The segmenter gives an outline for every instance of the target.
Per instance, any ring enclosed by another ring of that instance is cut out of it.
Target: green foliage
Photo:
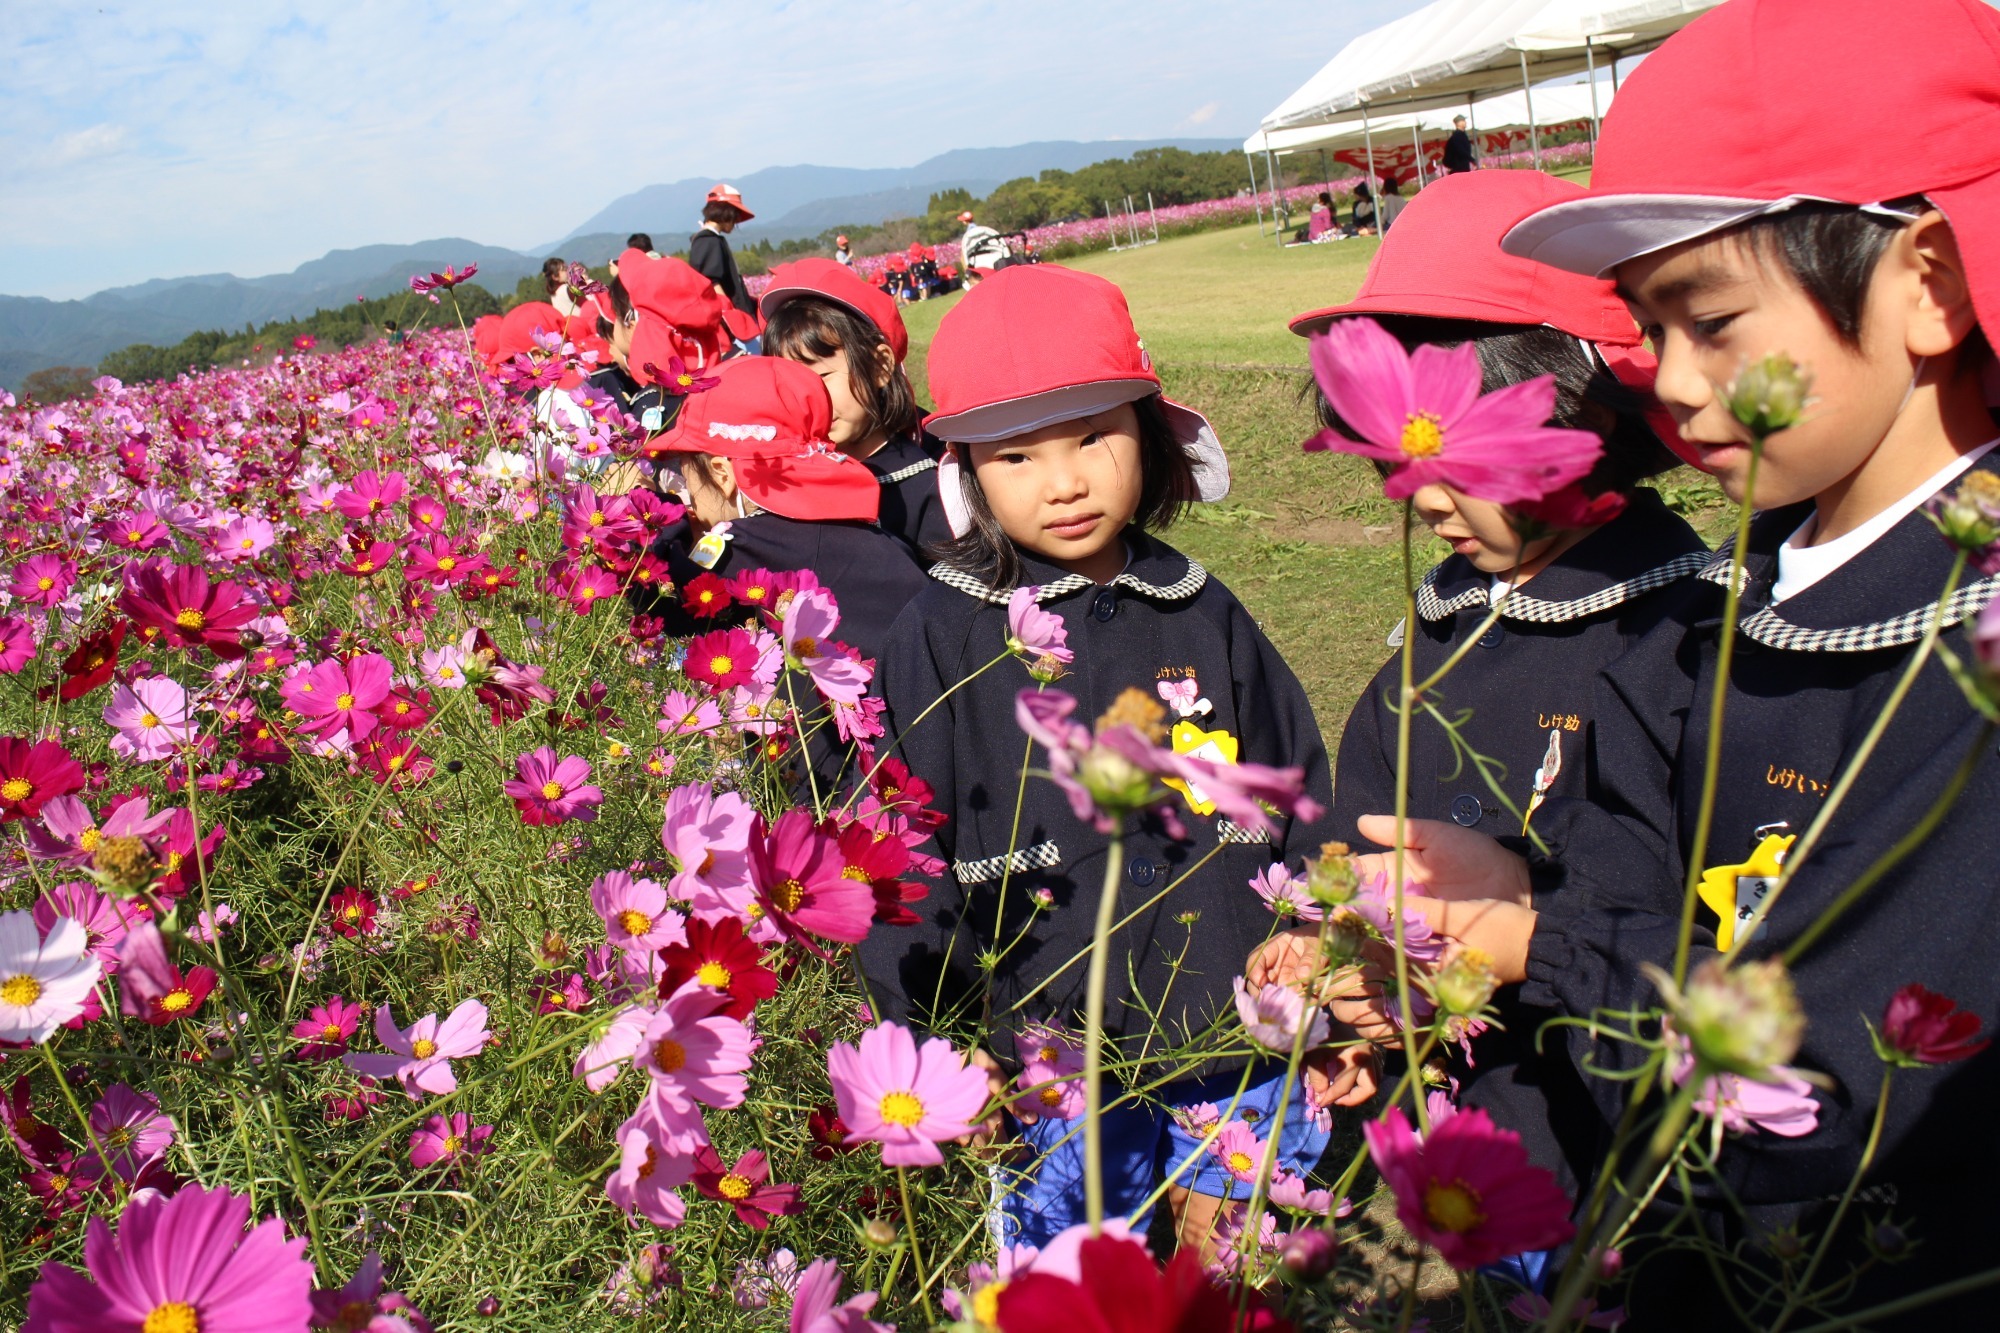
[[[1003,232],[1017,232],[1063,219],[1087,216],[1092,211],[1090,203],[1082,194],[1062,183],[1021,177],[997,187],[981,205],[982,221]]]
[[[405,333],[439,320],[453,321],[449,304],[433,306],[414,293],[404,292],[330,309],[320,309],[305,317],[274,321],[238,334],[204,330],[193,333],[168,348],[139,343],[107,354],[96,371],[130,384],[173,378],[181,374],[238,362],[261,364],[292,350],[293,340],[309,334],[321,348],[347,347],[385,336],[389,322]],[[473,282],[455,288],[457,310],[468,324],[484,314],[501,312],[505,307],[489,291]]]
[[[21,397],[44,403],[53,403],[84,396],[91,392],[96,372],[87,367],[59,366],[35,371],[24,378],[21,385]]]

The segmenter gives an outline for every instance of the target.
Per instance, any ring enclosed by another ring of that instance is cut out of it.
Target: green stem
[[[1405,612],[1403,641],[1400,652],[1400,689],[1397,716],[1397,747],[1392,877],[1393,907],[1392,915],[1395,974],[1404,1048],[1413,1079],[1418,1066],[1417,1035],[1411,992],[1404,917],[1406,837],[1408,821],[1408,776],[1410,767],[1411,735],[1416,694],[1413,687],[1415,641],[1417,637],[1412,545],[1413,501],[1406,500],[1403,507],[1402,554]],[[1425,1097],[1419,1092],[1411,1099],[1420,1134],[1428,1135],[1430,1127]]]
[[[1753,437],[1743,499],[1739,504],[1709,714],[1703,782],[1698,804],[1695,832],[1689,848],[1673,974],[1676,985],[1685,981],[1699,896],[1699,887],[1707,855],[1718,786],[1725,705],[1733,660],[1745,557],[1763,441]]]
[[[1810,1293],[1812,1281],[1830,1250],[1842,1222],[1878,1150],[1883,1131],[1895,1067],[1891,1064],[1884,1069],[1876,1111],[1862,1156],[1802,1275],[1770,1328],[1769,1333],[1779,1333]]]
[[[1951,1281],[1924,1291],[1802,1329],[1798,1333],[1838,1333],[1880,1323],[1891,1317],[1915,1311],[1933,1303],[2000,1284],[2000,1268],[1991,1268],[1981,1272]]]
[[[1092,1236],[1101,1232],[1104,1213],[1102,1104],[1103,1024],[1110,949],[1109,943],[1121,879],[1123,831],[1113,834],[1108,847],[1106,868],[1097,915],[1087,981],[1085,1056],[1086,1125],[1085,1129],[1086,1213]]]
[[[918,1239],[917,1218],[911,1202],[907,1169],[899,1165],[896,1170],[914,1276],[919,1285],[918,1294],[927,1320],[934,1323],[936,1319],[929,1292],[929,1284]]]

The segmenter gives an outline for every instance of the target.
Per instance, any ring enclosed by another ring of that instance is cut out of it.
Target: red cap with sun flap
[[[942,319],[927,356],[929,382],[937,407],[923,425],[943,440],[964,444],[989,442],[1025,434],[1052,424],[1087,417],[1159,392],[1160,382],[1118,286],[1100,277],[1054,264],[1000,269],[968,293]],[[1171,430],[1192,459],[1200,499],[1213,502],[1228,494],[1228,461],[1210,424],[1198,412],[1160,397]],[[957,527],[956,455],[940,464],[940,484],[947,510]]]
[[[738,487],[746,497],[772,513],[802,521],[876,521],[882,491],[873,473],[860,461],[837,450],[828,439],[832,421],[831,401],[819,376],[801,363],[779,357],[736,357],[713,371],[714,386],[688,394],[671,428],[647,445],[648,453],[696,453],[731,458]]]
[[[908,333],[894,298],[862,279],[845,266],[826,258],[810,257],[779,265],[772,270],[770,283],[760,299],[760,311],[766,322],[779,307],[798,297],[817,297],[841,304],[875,325],[885,336],[900,366],[908,351]]]
[[[538,332],[559,337],[565,337],[566,319],[548,302],[528,302],[507,311],[501,318],[494,354],[489,360],[489,367],[496,370],[517,355],[533,352],[537,347],[533,336]],[[579,370],[571,369],[565,371],[557,386],[567,390],[582,382],[583,376]]]
[[[475,353],[490,369],[498,365],[497,355],[502,318],[498,313],[479,316],[472,326],[472,339]]]
[[[1586,192],[1574,183],[1531,170],[1496,170],[1445,176],[1411,199],[1385,236],[1354,299],[1342,304],[1296,315],[1288,327],[1304,336],[1323,332],[1334,320],[1353,316],[1398,315],[1516,325],[1547,325],[1593,345],[1611,374],[1624,385],[1651,397],[1657,365],[1622,299],[1608,280],[1564,271],[1505,253],[1499,240],[1525,211],[1585,197]],[[1695,464],[1699,453],[1680,441],[1677,425],[1656,405],[1647,413],[1654,430],[1682,460]]]
[[[707,194],[705,203],[726,203],[740,214],[740,221],[747,221],[753,219],[755,215],[744,206],[742,196],[736,188],[726,183],[719,183],[711,188]]]
[[[657,377],[645,368],[652,364],[663,375],[674,357],[697,368],[714,364],[727,354],[737,339],[748,340],[758,334],[757,318],[742,312],[716,291],[712,282],[684,261],[670,256],[654,259],[631,249],[621,255],[618,276],[638,314],[627,359],[631,374],[642,384],[654,383]]]
[[[1634,70],[1604,121],[1587,194],[1527,214],[1504,238],[1507,252],[1578,273],[1603,274],[1623,263],[1810,200],[1871,208],[1921,194],[1949,218],[1968,273],[1974,306],[1985,330],[2000,331],[2000,126],[2000,15],[1979,0],[1730,0],[1684,28]]]

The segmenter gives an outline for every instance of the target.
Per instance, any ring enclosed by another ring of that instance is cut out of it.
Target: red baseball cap
[[[1290,321],[1290,330],[1305,336],[1323,331],[1334,319],[1357,315],[1400,315],[1554,327],[1593,344],[1631,347],[1641,342],[1636,324],[1610,281],[1551,268],[1501,251],[1499,239],[1525,213],[1587,196],[1584,188],[1533,170],[1493,170],[1444,176],[1410,200],[1384,238],[1356,296],[1346,304],[1304,312]]]
[[[709,190],[706,197],[707,203],[724,203],[735,209],[746,222],[756,216],[744,206],[742,196],[736,188],[725,183],[719,183]]]
[[[777,357],[739,357],[715,369],[716,385],[687,396],[673,426],[646,446],[649,453],[696,453],[731,458],[740,491],[760,507],[785,517],[809,521],[847,520],[875,522],[882,490],[873,473],[860,461],[837,450],[828,439],[832,418],[830,399],[820,377],[801,363]]]
[[[975,219],[972,211],[966,210],[957,215],[957,220],[964,223],[970,223]]]
[[[2000,331],[2000,76],[2000,16],[1979,0],[1730,0],[1677,33],[1629,76],[1603,125],[1587,197],[1543,207],[1519,221],[1502,242],[1508,252],[1578,273],[1602,274],[1629,260],[1812,200],[1868,207],[1923,194],[1952,221],[1983,327]]]
[[[621,254],[618,276],[639,315],[627,359],[632,375],[643,384],[654,382],[645,368],[650,363],[664,372],[674,356],[699,369],[726,356],[736,340],[756,337],[759,326],[756,318],[741,311],[716,291],[713,283],[684,261],[670,256],[652,258],[634,249]]]
[[[760,311],[766,322],[779,307],[798,297],[817,297],[840,304],[873,323],[885,336],[899,365],[907,357],[908,333],[894,298],[857,276],[847,267],[826,258],[810,257],[782,264],[772,270],[770,283],[760,299]]]
[[[1119,287],[1100,277],[1054,264],[1001,269],[975,287],[942,319],[927,356],[929,384],[938,408],[923,423],[935,436],[956,443],[981,443],[1018,436],[1054,423],[1087,417],[1159,392],[1161,386]],[[1229,491],[1228,461],[1210,423],[1198,413],[1161,396],[1172,433],[1194,460],[1200,499],[1218,501]],[[941,461],[940,484],[949,514],[959,500],[955,483],[956,455]]]

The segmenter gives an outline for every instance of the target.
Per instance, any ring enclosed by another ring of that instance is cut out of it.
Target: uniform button
[[[1479,799],[1471,794],[1461,794],[1453,799],[1450,808],[1451,819],[1457,825],[1468,828],[1476,826],[1483,816],[1483,808]]]
[[[1489,649],[1499,646],[1504,636],[1501,626],[1496,622],[1487,629],[1478,640],[1479,646]]]
[[[1151,860],[1141,857],[1135,857],[1129,862],[1128,869],[1129,878],[1138,887],[1149,887],[1157,878],[1158,868]]]
[[[1108,622],[1115,616],[1117,607],[1117,595],[1115,589],[1104,586],[1093,598],[1092,613],[1099,622]]]

